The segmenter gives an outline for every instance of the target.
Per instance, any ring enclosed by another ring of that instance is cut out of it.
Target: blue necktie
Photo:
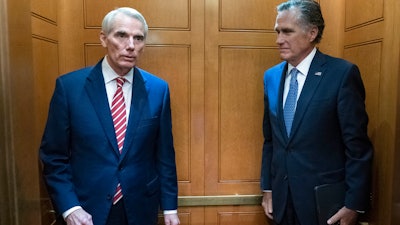
[[[296,100],[297,102],[298,86],[297,78],[298,70],[295,68],[293,68],[290,73],[291,77],[289,90],[284,107],[284,118],[287,134],[290,137],[290,133],[294,116],[295,112]]]

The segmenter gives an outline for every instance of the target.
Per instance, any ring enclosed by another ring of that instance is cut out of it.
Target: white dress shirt
[[[116,78],[121,77],[112,69],[107,60],[107,56],[103,59],[102,66],[102,70],[105,86],[106,88],[107,96],[110,108],[111,109],[112,100],[117,89],[117,83]],[[123,89],[124,98],[126,109],[126,114],[127,124],[128,124],[131,102],[132,95],[133,73],[133,69],[134,71],[133,67],[127,74],[123,76],[126,80],[122,87]]]
[[[307,57],[302,60],[297,66],[298,74],[297,73],[298,88],[297,99],[298,100],[304,85],[307,75],[313,59],[316,53],[316,48],[314,48]],[[290,72],[294,66],[290,64],[288,64],[288,68],[285,80],[283,98],[283,107],[285,104],[286,100],[289,90],[290,81],[291,77]],[[297,107],[297,100],[296,103],[295,108]]]

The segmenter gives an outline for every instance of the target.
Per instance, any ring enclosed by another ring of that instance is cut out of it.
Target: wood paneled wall
[[[37,146],[35,136],[35,114],[33,64],[32,57],[32,36],[30,18],[30,0],[10,1],[3,0],[0,7],[1,13],[1,42],[0,53],[1,57],[0,106],[1,111],[0,126],[0,135],[1,155],[0,160],[1,173],[0,177],[1,181],[0,186],[2,197],[0,205],[1,211],[0,220],[1,224],[40,224],[40,204],[38,200],[39,189],[38,174]]]
[[[40,165],[37,160],[37,152],[55,79],[59,75],[86,66],[94,64],[106,53],[99,43],[100,24],[105,12],[119,6],[131,6],[142,12],[150,25],[150,31],[145,52],[139,66],[167,80],[170,84],[174,135],[177,158],[180,196],[248,195],[259,194],[259,174],[262,140],[261,128],[263,104],[262,95],[262,74],[264,70],[280,61],[276,50],[274,30],[275,6],[282,0],[170,0],[125,1],[119,0],[106,1],[86,0],[80,1],[58,0],[2,0],[0,6],[0,32],[5,35],[0,36],[0,145],[5,154],[0,154],[0,194],[5,197],[0,206],[0,225],[29,224],[35,225],[50,224],[54,218],[50,211],[51,205],[39,175]],[[367,108],[370,119],[369,133],[375,146],[372,210],[368,215],[369,224],[386,225],[400,224],[400,195],[397,191],[400,187],[400,142],[399,101],[400,49],[400,2],[396,0],[375,0],[371,1],[353,0],[320,0],[327,26],[320,48],[323,52],[347,59],[359,65],[367,92]],[[233,206],[183,207],[179,209],[182,225],[268,224],[260,206]]]
[[[55,80],[59,75],[59,43],[58,38],[60,34],[58,27],[58,1],[51,1],[31,0],[31,16],[32,40],[33,81],[35,104],[35,131],[34,135],[35,139],[34,146],[37,153],[39,147],[41,138],[47,117],[47,111],[51,96],[54,88]],[[39,185],[40,215],[41,225],[50,224],[55,220],[55,214],[41,175],[41,166],[38,162],[38,169],[39,173],[35,176],[38,179]]]
[[[399,216],[400,214],[398,188],[399,190],[399,169],[400,163],[399,152],[399,93],[400,33],[400,5],[398,0],[377,0],[371,1],[354,0],[346,1],[345,10],[344,58],[345,58],[359,65],[365,85],[367,94],[366,101],[367,110],[370,118],[369,133],[375,147],[375,152],[373,172],[373,183],[372,206],[370,216],[370,224],[400,224]]]
[[[8,74],[10,73],[9,62],[9,45],[8,30],[8,21],[7,6],[1,2],[0,7],[0,33],[5,35],[0,35],[0,89],[1,87],[0,96],[0,150],[2,154],[0,154],[0,195],[3,196],[2,204],[0,204],[0,224],[12,224],[12,220],[16,218],[12,215],[12,211],[15,207],[15,204],[11,204],[15,194],[11,192],[13,188],[10,181],[11,175],[8,171],[9,166],[5,163],[9,160],[10,151],[11,145],[8,140],[10,136],[7,131],[10,126],[10,122],[8,119],[10,116],[10,112],[6,110],[9,106],[9,100],[7,96],[10,91],[9,88],[9,83]]]

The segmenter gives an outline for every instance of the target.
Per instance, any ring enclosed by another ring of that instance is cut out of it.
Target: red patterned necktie
[[[126,127],[126,108],[124,100],[123,92],[122,87],[125,81],[125,78],[121,77],[117,77],[119,78],[116,78],[117,84],[117,89],[112,101],[111,111],[116,135],[119,151],[121,154],[123,146],[125,137]],[[114,195],[113,200],[113,204],[115,204],[123,197],[120,184],[119,182],[118,185],[116,189],[116,193]]]

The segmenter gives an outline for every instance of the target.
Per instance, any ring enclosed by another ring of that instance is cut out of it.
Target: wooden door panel
[[[190,17],[191,1],[187,0],[150,0],[142,1],[138,0],[128,1],[120,0],[104,1],[100,3],[96,0],[84,0],[84,7],[89,10],[85,10],[85,27],[100,27],[102,19],[107,12],[117,7],[131,7],[136,9],[142,13],[145,17],[147,22],[152,29],[181,30],[189,30],[190,26]]]
[[[377,133],[379,116],[379,101],[380,83],[382,71],[380,66],[382,59],[382,43],[380,39],[379,41],[367,43],[350,47],[344,50],[344,57],[354,63],[358,65],[360,70],[366,91],[366,109],[368,113],[369,120],[368,129],[368,134],[372,141],[380,139],[378,138],[379,132]],[[382,175],[375,170],[373,173],[372,192],[377,193],[382,186],[379,180]],[[378,199],[375,195],[371,200],[372,207],[373,206],[377,205]],[[364,217],[369,217],[367,213]],[[376,161],[377,157],[373,160]],[[363,219],[364,222],[366,218]]]
[[[254,0],[250,1],[246,0],[219,0],[219,12],[220,12],[218,20],[219,20],[220,28],[223,31],[232,31],[249,30],[257,32],[264,32],[273,28],[276,14],[274,9],[282,0]]]
[[[103,46],[99,43],[88,43],[84,44],[84,50],[85,66],[93,66],[97,64],[101,58],[103,58],[106,53],[106,51]]]
[[[262,142],[263,90],[263,73],[266,69],[280,61],[276,48],[274,27],[275,15],[275,7],[279,1],[252,1],[236,0],[232,1],[222,0],[218,1],[210,0],[205,0],[206,6],[205,37],[205,161],[207,170],[205,182],[205,193],[210,196],[217,195],[227,195],[240,196],[261,194],[259,181],[260,175]],[[206,224],[269,224],[259,202],[254,206],[208,206],[205,210]]]
[[[213,56],[219,68],[216,73],[207,74],[206,81],[206,94],[213,97],[207,97],[206,120],[207,124],[206,131],[207,148],[206,157],[208,171],[206,182],[206,191],[207,195],[220,194],[256,194],[260,192],[259,186],[262,142],[263,92],[263,74],[264,70],[280,61],[275,48],[257,46],[220,46],[218,54]]]
[[[354,63],[357,64],[361,72],[362,77],[366,91],[366,108],[368,113],[369,119],[368,133],[370,137],[374,138],[375,136],[374,132],[377,126],[378,117],[379,101],[379,94],[380,88],[378,84],[381,76],[381,70],[380,63],[382,60],[381,56],[382,48],[382,43],[379,39],[379,41],[368,43],[361,45],[350,47],[344,50],[344,57]],[[359,56],[364,56],[361,58],[357,57]]]
[[[246,2],[247,6],[243,6],[244,0],[229,1],[229,6],[222,8],[227,1],[221,1],[217,8],[214,1],[210,0],[206,2],[206,31],[207,35],[205,41],[206,56],[205,91],[206,127],[205,131],[206,167],[209,171],[206,175],[205,191],[207,195],[254,194],[260,194],[259,180],[261,160],[262,138],[263,92],[263,72],[269,67],[280,61],[275,45],[274,39],[275,35],[273,30],[275,13],[267,18],[263,15],[257,13],[253,15],[250,9],[260,7],[271,13],[275,1],[259,2]],[[235,18],[239,14],[244,21],[238,23]],[[231,17],[224,14],[230,12]]]
[[[205,210],[205,215],[206,221],[205,225],[269,225],[270,223],[266,219],[266,217],[261,207],[259,206],[219,206],[215,207],[207,207]]]
[[[46,1],[36,0],[32,0],[30,1],[31,5],[31,8],[32,14],[40,17],[45,20],[51,24],[56,24],[57,22],[57,10],[58,4],[57,6],[57,1]]]
[[[180,221],[180,225],[205,225],[204,216],[204,207],[184,207],[179,209],[179,214],[178,214]],[[158,223],[158,225],[162,225],[166,224],[164,222],[163,216],[162,218],[161,214]]]
[[[374,21],[383,20],[384,8],[384,0],[378,0],[370,1],[366,2],[362,0],[353,0],[351,1],[345,1],[345,9],[346,17],[345,15],[346,21],[345,25],[347,29],[348,28],[359,26],[366,23],[370,23]],[[353,10],[356,9],[362,9],[363,10]]]
[[[219,53],[220,61],[219,78],[219,92],[218,105],[219,129],[218,134],[219,172],[218,179],[220,183],[233,182],[258,182],[260,178],[260,153],[263,140],[262,135],[261,128],[263,113],[263,76],[264,66],[272,51],[271,50],[260,48],[233,46],[228,47],[221,47]],[[275,54],[274,50],[271,54]]]
[[[35,147],[39,145],[39,140],[41,139],[47,117],[48,106],[50,102],[51,95],[52,95],[56,78],[58,73],[58,47],[57,42],[38,36],[32,39],[33,72],[33,82],[35,102],[35,123],[36,127],[35,138],[37,144]],[[40,202],[41,218],[42,224],[50,224],[55,218],[52,208],[51,200],[47,196],[47,191],[44,185],[43,179],[40,172],[42,168],[38,162],[38,171],[40,198]],[[31,192],[32,186],[23,185]],[[29,176],[33,178],[36,176]]]
[[[190,123],[190,100],[191,102],[190,93],[190,80],[191,75],[190,66],[190,46],[186,45],[173,45],[151,46],[152,45],[146,47],[143,57],[140,63],[140,67],[154,74],[167,81],[170,87],[171,102],[171,106],[173,121],[173,127],[174,143],[176,154],[178,176],[179,182],[187,183],[191,181],[190,156],[190,152],[191,148],[190,143]],[[186,193],[180,189],[180,195],[190,195],[190,193]]]

